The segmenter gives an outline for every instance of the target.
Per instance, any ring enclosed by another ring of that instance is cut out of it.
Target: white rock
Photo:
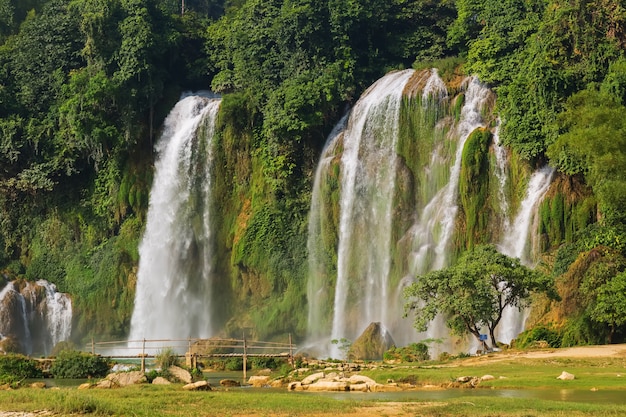
[[[575,378],[576,377],[572,374],[565,371],[563,371],[561,375],[557,377],[557,379],[564,380],[574,380]]]

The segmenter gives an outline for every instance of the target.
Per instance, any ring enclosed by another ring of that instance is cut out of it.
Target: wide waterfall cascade
[[[0,340],[7,337],[13,338],[19,345],[22,352],[29,355],[34,354],[49,355],[57,343],[70,339],[72,327],[72,305],[71,300],[67,294],[58,292],[55,285],[45,280],[39,280],[35,282],[21,282],[15,281],[7,283],[0,291]]]
[[[545,166],[532,174],[528,183],[526,194],[513,221],[506,224],[504,228],[503,238],[498,246],[500,252],[511,257],[519,258],[524,265],[531,266],[535,263],[537,249],[534,240],[535,233],[538,229],[538,208],[552,181],[555,170],[549,166]],[[525,311],[521,311],[515,307],[508,307],[503,311],[503,315],[497,331],[497,341],[508,344],[520,333],[524,330],[524,326],[527,316]]]
[[[469,136],[477,129],[492,129],[495,161],[492,171],[501,213],[490,220],[493,228],[502,230],[509,240],[500,243],[501,251],[512,256],[521,256],[517,245],[527,247],[534,214],[550,183],[553,171],[547,167],[534,173],[529,181],[527,194],[514,219],[509,219],[508,184],[508,153],[499,143],[500,120],[491,128],[486,118],[494,101],[494,94],[475,77],[467,77],[460,87],[462,95],[449,98],[447,87],[435,71],[427,72],[427,79],[420,73],[409,70],[387,74],[368,89],[352,110],[347,121],[342,121],[329,137],[315,175],[309,225],[309,279],[308,283],[309,317],[308,340],[312,353],[341,357],[339,349],[330,345],[330,339],[354,339],[372,322],[380,322],[390,333],[397,345],[401,346],[427,338],[449,339],[448,330],[440,317],[425,334],[418,334],[413,328],[411,318],[403,318],[403,289],[418,276],[449,265],[457,224],[460,176],[463,150]],[[406,95],[419,97],[422,115],[415,118],[417,139],[430,145],[430,153],[419,156],[422,161],[417,165],[409,160],[402,162],[398,149],[400,107]],[[414,193],[415,205],[411,223],[398,227],[396,216],[402,209],[394,205],[400,189]],[[501,334],[517,335],[521,329],[515,320],[501,322]],[[409,165],[417,178],[413,183],[406,174]],[[430,347],[434,350],[456,349],[451,345]],[[460,109],[456,103],[459,99],[463,100]],[[451,111],[456,106],[458,113]]]
[[[139,249],[140,256],[135,301],[129,340],[169,338],[182,339],[190,337],[209,337],[213,335],[211,301],[213,239],[210,220],[212,141],[220,100],[204,95],[191,95],[181,99],[166,118],[163,132],[156,146],[157,157],[145,231]]]

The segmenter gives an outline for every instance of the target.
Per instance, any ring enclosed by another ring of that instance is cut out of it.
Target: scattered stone
[[[355,392],[366,392],[370,391],[368,384],[364,383],[358,383],[356,384],[350,384],[349,387],[350,391]]]
[[[572,374],[565,371],[563,371],[561,375],[557,377],[557,379],[564,380],[574,380],[575,378],[576,377]]]
[[[240,387],[241,385],[242,384],[238,381],[237,381],[230,379],[223,379],[219,382],[221,386],[228,387]]]
[[[91,389],[93,385],[90,383],[84,383],[80,385],[79,385],[77,389],[80,390],[82,390]]]
[[[456,379],[456,382],[462,383],[466,383],[470,381],[473,378],[470,376],[461,376]]]
[[[190,383],[188,384],[183,386],[183,389],[189,391],[211,391],[211,387],[209,383],[208,382],[203,380],[204,381],[199,381],[194,383]]]
[[[46,388],[46,386],[45,382],[34,382],[30,384],[30,387],[33,388],[38,389],[42,389]]]
[[[191,374],[186,370],[177,366],[169,366],[168,370],[172,376],[173,376],[179,380],[187,384],[191,384],[193,380]]]
[[[171,383],[170,381],[163,377],[159,377],[161,376],[154,378],[154,380],[152,382],[153,385],[170,385]]]
[[[495,377],[491,375],[488,374],[481,377],[482,382],[483,381],[486,381],[495,380]]]
[[[7,390],[12,390],[12,387],[11,389],[10,384],[6,383],[8,384],[4,384],[0,385],[0,391]]]
[[[599,390],[597,389],[599,388],[593,387],[589,390],[593,392],[597,392]]]
[[[261,375],[260,376],[256,375],[258,376],[251,376],[248,381],[248,384],[252,385],[254,387],[264,387],[268,385],[270,381],[270,377]]]

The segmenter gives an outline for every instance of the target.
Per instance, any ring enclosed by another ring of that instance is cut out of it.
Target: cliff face
[[[224,96],[210,124],[200,123],[189,144],[192,153],[209,155],[205,173],[189,167],[183,169],[198,184],[182,189],[160,204],[170,204],[179,193],[188,193],[194,212],[187,223],[192,232],[159,258],[176,257],[174,269],[158,268],[147,274],[156,280],[142,285],[139,245],[150,233],[144,229],[156,202],[140,203],[132,195],[145,193],[147,165],[130,164],[121,172],[120,209],[132,210],[121,214],[118,233],[92,251],[81,270],[68,254],[76,244],[71,231],[52,216],[37,239],[52,249],[45,259],[62,266],[57,279],[76,301],[73,340],[92,335],[99,339],[124,338],[130,330],[131,312],[147,295],[169,287],[163,301],[179,297],[184,303],[163,318],[201,313],[185,337],[242,335],[261,339],[284,338],[290,332],[299,340],[323,345],[319,354],[331,354],[330,339],[355,339],[370,322],[381,322],[400,346],[425,337],[448,337],[436,329],[427,335],[417,335],[403,315],[402,288],[420,274],[452,264],[459,253],[481,243],[499,243],[508,254],[535,264],[542,251],[573,239],[573,233],[595,220],[595,205],[589,191],[574,180],[535,169],[498,144],[499,121],[494,114],[495,95],[477,80],[457,74],[440,77],[435,70],[409,71],[389,74],[369,89],[331,133],[321,155],[315,141],[302,139],[272,143],[256,134],[257,120],[244,98],[237,94]],[[508,341],[524,328],[514,313],[501,332]],[[141,319],[133,317],[137,332],[149,338]],[[19,319],[14,308],[5,307],[3,314]],[[197,256],[202,247],[211,249],[201,259]],[[164,228],[165,217],[156,218],[157,227]],[[164,301],[154,303],[152,309],[165,309]],[[210,284],[199,284],[209,274]],[[189,283],[177,285],[183,275]],[[53,230],[58,241],[48,240]],[[200,227],[209,230],[199,238]],[[505,243],[507,235],[518,241]],[[153,187],[150,198],[157,198]]]

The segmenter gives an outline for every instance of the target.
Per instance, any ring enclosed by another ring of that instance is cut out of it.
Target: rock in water
[[[382,360],[384,353],[392,346],[396,344],[388,331],[384,328],[380,322],[372,322],[365,330],[353,343],[348,354],[349,358],[364,360]]]

